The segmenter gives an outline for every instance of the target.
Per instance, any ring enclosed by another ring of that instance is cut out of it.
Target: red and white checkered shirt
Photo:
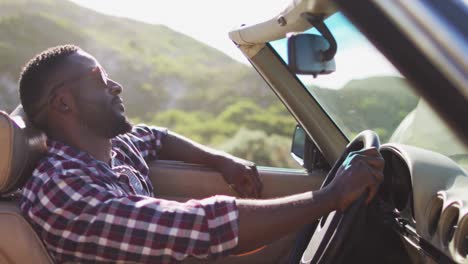
[[[134,127],[132,132],[112,139],[112,160],[111,165],[95,159],[87,153],[57,141],[48,141],[49,150],[47,156],[41,159],[22,192],[23,196],[20,203],[20,208],[41,238],[54,259],[58,262],[111,262],[172,263],[190,256],[201,258],[216,257],[229,254],[238,242],[238,212],[234,198],[226,196],[215,196],[201,200],[193,200],[183,203],[153,198],[153,187],[148,177],[149,171],[146,161],[157,159],[158,151],[162,146],[161,141],[168,131],[158,128],[139,125]]]

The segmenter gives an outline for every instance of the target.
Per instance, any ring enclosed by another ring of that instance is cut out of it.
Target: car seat
[[[53,263],[52,259],[48,254],[43,243],[34,231],[32,227],[23,217],[19,209],[19,192],[21,187],[31,175],[37,160],[47,151],[45,134],[31,125],[28,121],[21,106],[19,106],[10,114],[0,110],[0,235],[0,263]]]

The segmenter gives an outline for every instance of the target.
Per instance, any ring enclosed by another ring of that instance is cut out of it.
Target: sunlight
[[[232,29],[243,24],[250,24],[269,19],[279,13],[291,1],[287,0],[262,0],[250,1],[246,0],[230,1],[203,0],[193,1],[135,0],[72,0],[73,2],[105,14],[130,18],[148,23],[165,25],[174,30],[190,36],[215,48],[225,53],[231,57],[241,62],[248,64],[247,60],[241,52],[237,49],[228,36],[228,32]]]

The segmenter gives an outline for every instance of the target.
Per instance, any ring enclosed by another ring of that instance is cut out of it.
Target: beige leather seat
[[[0,263],[53,263],[43,244],[27,221],[23,218],[18,206],[18,198],[14,194],[28,178],[30,176],[35,164],[38,159],[46,150],[46,138],[44,134],[28,124],[21,106],[9,115],[1,110],[0,113],[0,222]]]

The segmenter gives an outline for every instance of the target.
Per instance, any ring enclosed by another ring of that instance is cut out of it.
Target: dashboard
[[[390,143],[381,146],[381,154],[385,160],[384,179],[381,194],[384,201],[391,209],[391,216],[393,224],[413,261],[417,263],[424,263],[434,261],[438,263],[467,263],[468,243],[468,176],[465,170],[449,158],[438,153],[411,146]]]

